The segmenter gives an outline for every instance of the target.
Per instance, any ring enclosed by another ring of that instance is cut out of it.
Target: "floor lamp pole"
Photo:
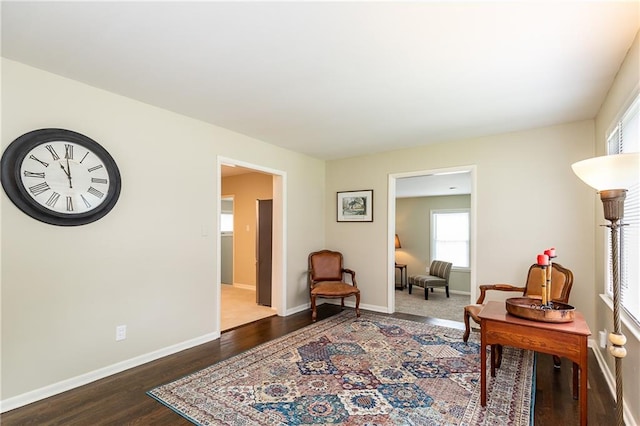
[[[626,190],[607,190],[599,192],[603,203],[605,218],[612,222],[608,226],[611,231],[612,275],[613,297],[613,312],[614,330],[609,336],[609,340],[611,344],[609,351],[615,359],[616,391],[616,426],[624,426],[623,383],[622,358],[626,357],[626,349],[623,347],[626,342],[626,337],[621,333],[620,312],[620,265],[619,242],[618,236],[624,209],[624,202],[626,195]]]

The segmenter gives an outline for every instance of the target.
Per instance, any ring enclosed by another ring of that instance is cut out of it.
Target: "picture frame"
[[[345,191],[337,192],[337,222],[373,222],[373,190],[360,190],[356,191]]]

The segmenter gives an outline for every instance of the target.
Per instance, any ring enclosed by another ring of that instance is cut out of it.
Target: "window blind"
[[[623,224],[620,230],[619,252],[621,261],[620,270],[621,298],[623,308],[640,326],[640,197],[640,185],[636,184],[629,188],[625,198]],[[640,151],[640,97],[638,95],[616,124],[607,139],[608,155]],[[612,262],[610,244],[610,235],[608,232],[608,259],[609,269],[607,283],[607,294],[612,297],[612,281],[611,272]]]

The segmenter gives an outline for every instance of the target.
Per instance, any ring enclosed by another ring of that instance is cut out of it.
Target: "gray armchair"
[[[413,275],[408,278],[408,291],[411,295],[413,285],[424,288],[425,292],[425,300],[428,300],[428,290],[430,288],[432,292],[434,287],[445,287],[447,299],[449,296],[449,279],[452,263],[438,260],[433,260],[425,275]]]

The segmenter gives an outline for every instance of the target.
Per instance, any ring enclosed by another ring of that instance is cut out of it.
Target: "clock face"
[[[16,206],[32,217],[43,222],[64,226],[83,225],[99,219],[108,213],[114,206],[119,196],[121,183],[119,171],[111,155],[100,145],[88,137],[72,131],[61,129],[39,129],[21,136],[9,145],[2,156],[2,184],[7,194]]]
[[[49,141],[36,146],[27,152],[22,160],[20,171],[20,177],[22,185],[27,191],[28,196],[42,207],[55,212],[74,215],[86,213],[99,207],[104,201],[111,182],[107,168],[104,163],[94,152],[80,144],[66,141]]]

